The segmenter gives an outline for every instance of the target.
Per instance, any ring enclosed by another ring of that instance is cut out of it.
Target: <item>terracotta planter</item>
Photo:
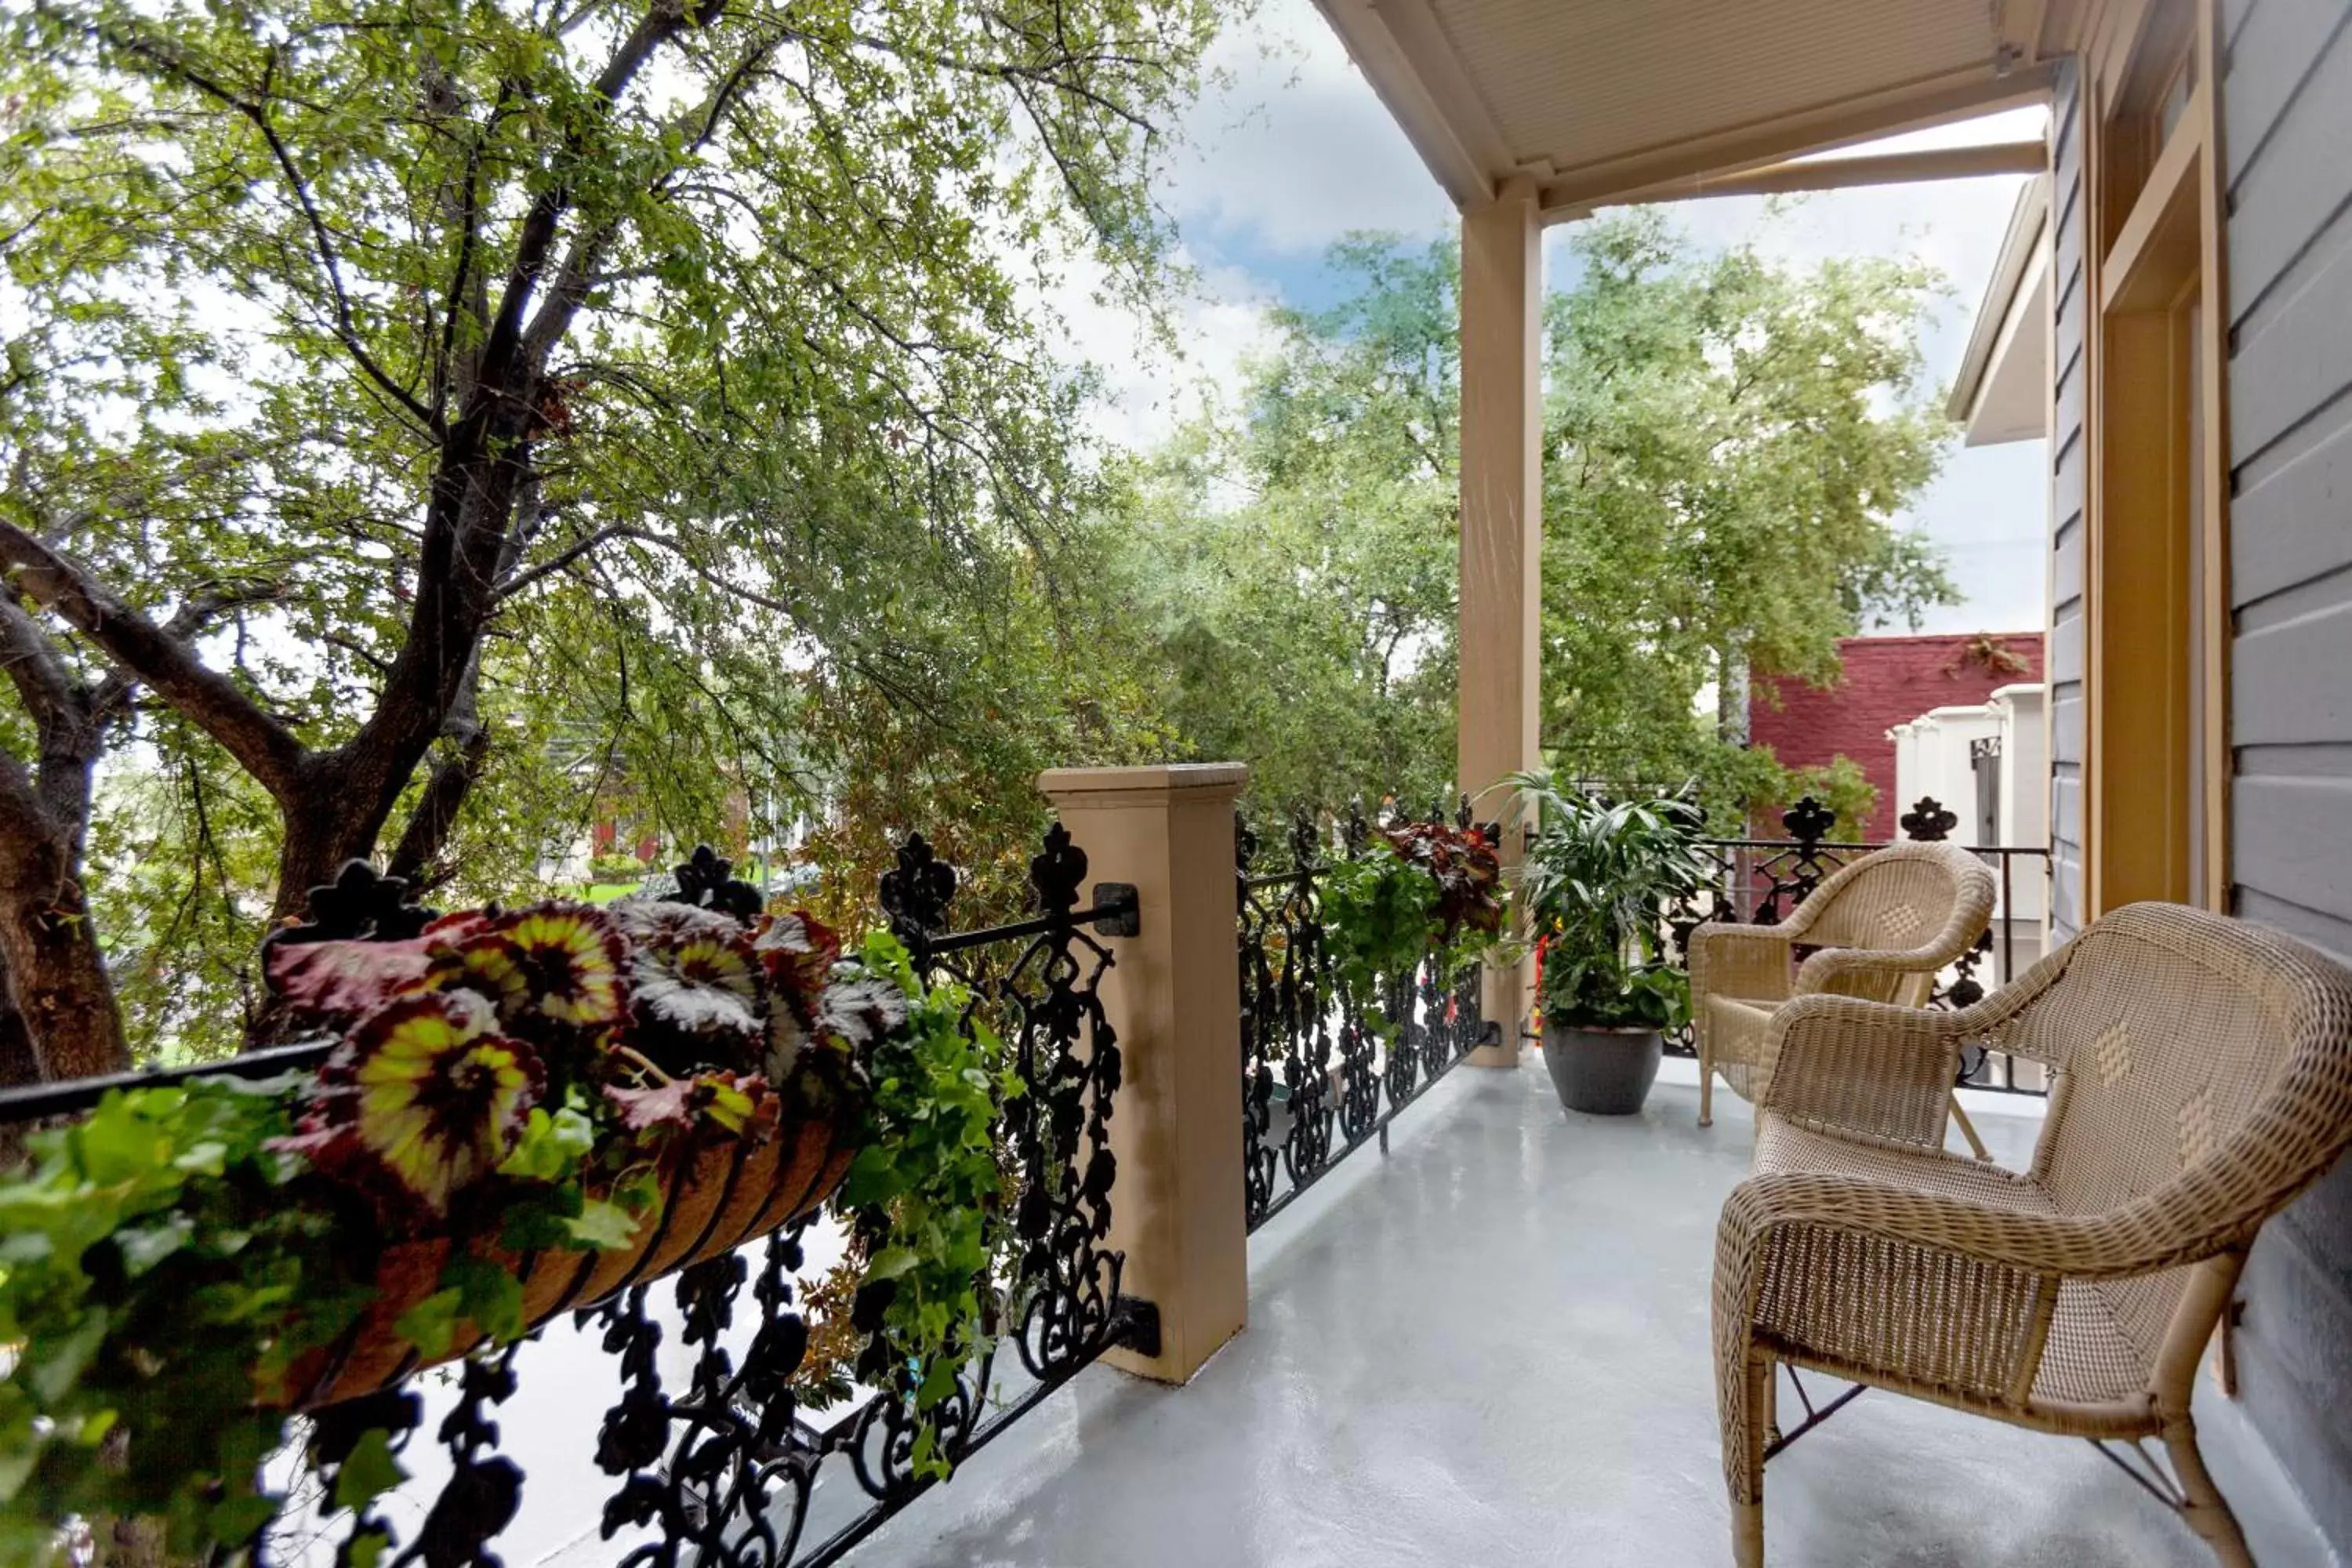
[[[685,1268],[776,1231],[816,1208],[837,1188],[856,1153],[845,1118],[813,1117],[782,1127],[774,1137],[755,1148],[723,1140],[677,1161],[665,1184],[662,1203],[641,1218],[634,1245],[613,1252],[549,1250],[520,1259],[483,1242],[474,1247],[520,1276],[525,1321],[534,1329],[565,1312],[591,1307],[628,1287]],[[463,1321],[446,1356],[426,1361],[393,1327],[404,1314],[436,1289],[453,1242],[444,1237],[397,1244],[386,1249],[376,1273],[377,1297],[358,1323],[333,1346],[322,1347],[296,1363],[293,1407],[310,1409],[377,1393],[413,1371],[461,1357],[481,1342],[481,1332]]]
[[[1589,1027],[1545,1020],[1542,1043],[1545,1064],[1564,1109],[1591,1114],[1628,1115],[1640,1112],[1658,1072],[1662,1053],[1662,1036],[1654,1029]]]

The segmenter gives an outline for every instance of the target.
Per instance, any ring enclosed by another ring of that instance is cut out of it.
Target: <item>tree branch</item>
[[[308,226],[333,299],[337,339],[363,374],[436,436],[443,432],[441,418],[385,372],[359,338],[337,254],[308,184],[269,118],[266,102],[257,102],[139,36],[100,28],[100,35],[119,47],[145,59],[250,121],[260,132]]]
[[[13,568],[13,585],[89,638],[131,675],[189,718],[226,748],[277,800],[298,796],[310,752],[291,732],[228,677],[204,665],[185,640],[135,611],[37,538],[13,524],[0,520],[0,567]]]
[[[628,534],[631,531],[620,525],[609,525],[565,548],[555,555],[511,577],[497,589],[497,598],[501,603],[532,585],[539,581],[563,569],[614,538]]]

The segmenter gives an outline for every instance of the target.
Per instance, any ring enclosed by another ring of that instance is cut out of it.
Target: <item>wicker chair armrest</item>
[[[1728,921],[1710,921],[1693,929],[1685,947],[1687,967],[1695,996],[1731,995],[1758,1000],[1775,1000],[1790,994],[1790,934],[1787,922],[1776,925],[1759,925]]]
[[[2032,1276],[2083,1279],[2133,1278],[2209,1258],[2250,1240],[2252,1229],[2229,1209],[2200,1208],[2179,1179],[2118,1208],[2090,1215],[2051,1215],[1989,1205],[1936,1192],[1841,1173],[1782,1173],[1750,1177],[1727,1198],[1718,1235],[1719,1247],[1748,1247],[1776,1229],[1794,1226],[1877,1240]]]
[[[1718,1228],[1714,1289],[1715,1333],[1719,1366],[1738,1365],[1754,1338],[1864,1377],[1873,1373],[1989,1401],[2022,1401],[2033,1385],[2062,1269],[2024,1266],[2012,1254],[2068,1251],[2063,1240],[2040,1234],[2038,1216],[2008,1214],[1857,1177],[1786,1173],[1750,1178],[1727,1198]]]
[[[1811,953],[1798,969],[1794,994],[1804,995],[1832,992],[1838,982],[1845,976],[1889,973],[1936,973],[1953,961],[1958,954],[1941,942],[1903,951],[1826,947]]]
[[[1939,1150],[1958,1071],[1962,1036],[1955,1030],[1950,1015],[1840,996],[1801,996],[1776,1010],[1770,1025],[1767,1056],[1774,1067],[1759,1108],[1808,1126]]]

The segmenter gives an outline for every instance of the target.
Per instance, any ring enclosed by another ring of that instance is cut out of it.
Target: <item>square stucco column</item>
[[[1515,177],[1491,201],[1465,207],[1462,220],[1459,604],[1457,787],[1477,797],[1481,817],[1501,817],[1506,798],[1493,787],[1509,773],[1537,766],[1540,592],[1541,433],[1540,354],[1542,271],[1537,194],[1531,181]],[[1519,1030],[1530,1009],[1531,964],[1488,969],[1482,998],[1486,1019],[1501,1024],[1502,1044],[1475,1050],[1473,1064],[1496,1067],[1517,1065]],[[1518,858],[1518,835],[1511,833],[1502,847],[1507,867]]]
[[[1234,805],[1249,771],[1240,763],[1048,770],[1037,783],[1088,861],[1088,880],[1130,883],[1139,890],[1139,935],[1108,940],[1115,963],[1101,993],[1122,1054],[1122,1080],[1109,1124],[1109,1145],[1117,1163],[1109,1243],[1125,1253],[1121,1292],[1156,1304],[1160,1317],[1161,1354],[1150,1358],[1118,1350],[1107,1358],[1124,1369],[1156,1380],[1182,1384],[1246,1322],[1247,1280]]]

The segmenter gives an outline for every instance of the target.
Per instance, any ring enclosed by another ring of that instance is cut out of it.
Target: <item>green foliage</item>
[[[1882,825],[1875,822],[1879,793],[1859,763],[1840,752],[1828,764],[1790,770],[1780,791],[1756,802],[1760,808],[1777,812],[1809,795],[1832,811],[1837,819],[1830,837],[1847,839],[1864,839]]]
[[[591,860],[590,872],[593,879],[599,883],[636,885],[646,881],[649,868],[634,854],[616,852],[596,854]]]
[[[32,1171],[0,1182],[0,1341],[16,1351],[0,1390],[0,1563],[43,1561],[65,1516],[162,1516],[176,1552],[244,1541],[272,1509],[254,1479],[320,1370],[305,1354],[334,1342],[377,1298],[376,1263],[393,1245],[424,1237],[452,1243],[432,1289],[402,1303],[392,1331],[431,1362],[479,1334],[507,1344],[530,1330],[512,1256],[632,1247],[683,1163],[718,1140],[768,1141],[784,1122],[840,1116],[866,1138],[846,1198],[888,1216],[887,1244],[869,1251],[865,1281],[887,1298],[887,1325],[918,1373],[918,1404],[931,1408],[982,1335],[975,1282],[984,1274],[999,1178],[989,1134],[997,1106],[1021,1085],[992,1071],[993,1037],[964,1035],[961,991],[923,992],[901,947],[878,934],[847,964],[830,931],[800,915],[745,925],[708,910],[640,903],[608,911],[560,905],[446,917],[413,942],[282,943],[268,954],[272,978],[304,1019],[341,1036],[323,1068],[253,1086],[217,1079],[111,1092],[86,1121],[34,1136]],[[373,1496],[397,1479],[383,1445],[361,1442],[331,1477],[337,1498]],[[854,1058],[871,1073],[871,1110],[861,1109]],[[769,1078],[735,1070],[764,1059]]]
[[[268,1146],[290,1129],[285,1085],[200,1084],[112,1094],[81,1124],[35,1135],[33,1170],[0,1185],[0,1340],[18,1348],[0,1394],[0,1563],[43,1561],[63,1515],[163,1514],[177,1549],[209,1539],[234,1540],[254,1500],[257,1465],[279,1441],[283,1414],[254,1408],[256,1393],[298,1352],[347,1327],[363,1301],[331,1248],[331,1219],[279,1195],[300,1167]],[[119,1467],[102,1460],[100,1447],[116,1430],[131,1433]]]
[[[1026,1090],[1017,1074],[997,1066],[1004,1053],[994,1033],[976,1018],[967,1033],[971,997],[960,985],[920,986],[905,950],[887,932],[868,937],[860,955],[866,970],[896,980],[912,999],[906,1023],[874,1048],[865,1146],[851,1166],[837,1200],[842,1208],[859,1213],[860,1230],[872,1238],[860,1279],[861,1308],[878,1302],[882,1340],[908,1378],[919,1417],[913,1459],[918,1473],[945,1475],[949,1466],[937,1453],[938,1429],[928,1415],[956,1388],[958,1373],[986,1347],[981,1300],[994,1239],[991,1232],[1003,1183],[992,1137],[997,1110]]]
[[[357,1320],[375,1293],[368,1269],[382,1250],[370,1226],[333,1200],[306,1161],[288,1150],[308,1075],[255,1083],[222,1079],[110,1093],[84,1121],[34,1135],[32,1169],[0,1184],[0,1340],[16,1348],[11,1373],[0,1383],[0,1563],[44,1563],[65,1515],[161,1517],[175,1552],[246,1539],[274,1506],[256,1487],[260,1463],[284,1440],[289,1377],[306,1352],[331,1343]],[[503,1268],[464,1256],[449,1263],[441,1289],[403,1316],[398,1331],[425,1356],[445,1355],[461,1319],[504,1343],[524,1332],[518,1282]],[[560,1235],[564,1215],[580,1214],[586,1141],[560,1135],[540,1139],[528,1178],[509,1183],[503,1205],[509,1225]],[[383,1488],[382,1474],[345,1467],[338,1489]],[[570,1247],[626,1245],[634,1225],[614,1239],[571,1240]]]
[[[1933,548],[1891,521],[1935,475],[1948,429],[1924,374],[1918,335],[1941,279],[1922,265],[1875,258],[1833,258],[1803,274],[1768,260],[1751,245],[1703,256],[1654,208],[1577,226],[1569,252],[1577,284],[1548,300],[1543,743],[1562,771],[1623,781],[1670,782],[1696,776],[1713,797],[1733,764],[1693,717],[1708,685],[1743,690],[1745,670],[1818,678],[1835,672],[1835,639],[1877,623],[1907,622],[1957,595]]]
[[[1077,0],[1045,13],[921,0],[822,0],[789,8],[499,0],[148,5],[133,0],[39,0],[0,21],[0,251],[8,337],[0,389],[0,559],[46,541],[122,608],[75,631],[46,589],[23,605],[64,673],[102,685],[127,656],[105,627],[187,620],[210,681],[156,681],[150,658],[107,733],[131,786],[109,792],[89,880],[139,1054],[220,1055],[237,1041],[255,940],[301,887],[285,846],[411,857],[448,903],[531,898],[541,865],[613,805],[670,844],[763,842],[876,780],[912,812],[992,801],[1049,763],[1124,760],[1159,737],[1137,663],[1106,642],[1091,508],[1097,466],[1073,430],[1087,377],[1060,357],[1051,309],[1071,264],[1097,266],[1120,300],[1157,301],[1170,228],[1150,199],[1166,120],[1192,95],[1223,0]],[[880,826],[819,846],[828,868],[868,891]],[[41,751],[16,697],[0,698],[0,743],[28,764]],[[454,779],[463,804],[446,822],[431,804]]]
[[[1566,285],[1547,300],[1541,742],[1560,773],[1635,785],[1694,782],[1710,809],[1727,810],[1784,787],[1772,760],[1725,742],[1704,706],[1707,691],[1748,668],[1814,675],[1831,668],[1836,638],[1954,598],[1935,551],[1892,521],[1934,475],[1948,429],[1924,381],[1917,342],[1939,280],[1918,264],[1842,258],[1802,271],[1767,260],[1752,246],[1708,255],[1650,210],[1576,225]],[[1170,654],[1169,712],[1198,753],[1246,757],[1261,809],[1399,788],[1414,799],[1449,786],[1455,696],[1457,255],[1451,241],[1421,249],[1361,236],[1333,248],[1330,267],[1359,280],[1356,293],[1329,312],[1280,315],[1278,341],[1232,413],[1204,419],[1121,476],[1129,535],[1121,581]]]
[[[1443,795],[1453,773],[1457,363],[1452,249],[1417,255],[1367,237],[1336,247],[1332,265],[1364,278],[1363,289],[1326,313],[1276,312],[1277,347],[1253,369],[1237,414],[1188,426],[1163,451],[1120,470],[1118,582],[1167,667],[1166,711],[1194,755],[1248,760],[1254,796],[1270,821],[1294,805]]]
[[[1381,829],[1360,851],[1329,868],[1318,884],[1324,947],[1340,984],[1362,1004],[1369,1017],[1386,1029],[1394,1026],[1382,1013],[1383,987],[1412,973],[1425,962],[1434,965],[1440,984],[1445,984],[1504,945],[1499,858],[1482,833],[1439,824],[1402,821]]]
[[[1384,838],[1376,838],[1360,854],[1335,864],[1318,884],[1324,946],[1340,983],[1360,997],[1374,996],[1382,979],[1411,972],[1437,946],[1443,928],[1438,914],[1439,889],[1433,878],[1403,858]]]
[[[1711,863],[1696,845],[1699,826],[1696,810],[1675,801],[1605,802],[1560,786],[1549,773],[1513,774],[1516,814],[1536,832],[1520,867],[1515,899],[1524,925],[1543,948],[1539,1009],[1549,1021],[1582,1026],[1673,1028],[1685,1020],[1689,1005],[1687,978],[1667,962],[1664,950],[1664,911],[1670,903],[1696,892],[1711,872]]]

